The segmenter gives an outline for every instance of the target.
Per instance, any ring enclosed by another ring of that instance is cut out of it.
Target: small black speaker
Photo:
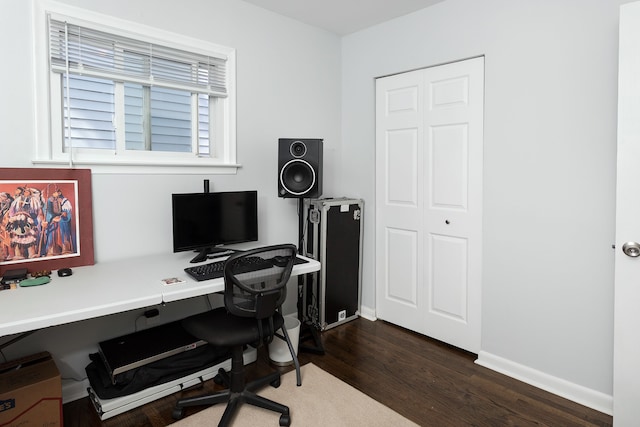
[[[278,152],[278,196],[285,198],[319,198],[322,194],[323,139],[296,139],[280,138]]]

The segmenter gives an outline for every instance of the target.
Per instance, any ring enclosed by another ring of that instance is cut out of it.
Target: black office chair
[[[278,330],[282,330],[282,336],[287,342],[296,367],[298,386],[300,383],[299,364],[286,330],[280,310],[286,296],[286,284],[290,277],[296,254],[296,246],[288,244],[264,247],[237,253],[229,257],[225,264],[224,271],[225,286],[224,297],[225,306],[184,319],[182,325],[192,335],[207,342],[213,346],[230,348],[232,367],[228,373],[221,368],[215,379],[216,383],[228,385],[228,389],[214,394],[178,400],[173,413],[173,419],[180,419],[184,414],[184,407],[206,405],[227,402],[227,406],[218,426],[228,426],[241,403],[246,403],[281,413],[279,426],[289,426],[291,421],[288,407],[257,395],[253,392],[268,383],[277,388],[280,384],[280,371],[276,372],[246,384],[243,357],[243,351],[248,344],[257,347],[271,342]]]

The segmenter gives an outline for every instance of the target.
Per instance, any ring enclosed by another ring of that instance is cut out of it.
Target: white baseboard
[[[74,380],[62,380],[62,390],[63,404],[64,404],[87,397],[88,395],[87,389],[90,385],[88,379],[85,379],[80,381]]]
[[[373,321],[377,320],[375,309],[371,309],[371,308],[365,306],[361,306],[360,309],[360,313],[359,311],[360,316],[368,320]]]
[[[585,387],[514,362],[486,352],[482,351],[478,355],[477,364],[557,395],[609,415],[613,415],[613,396]]]

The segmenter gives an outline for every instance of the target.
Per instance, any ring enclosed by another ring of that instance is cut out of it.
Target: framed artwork
[[[25,268],[31,272],[94,264],[91,181],[91,171],[86,169],[10,168],[0,168],[0,273],[10,269]]]

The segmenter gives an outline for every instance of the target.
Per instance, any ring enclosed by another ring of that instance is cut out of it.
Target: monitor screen
[[[257,191],[236,191],[234,192],[220,192],[176,194],[172,194],[173,248],[174,252],[193,250],[199,251],[202,259],[192,260],[193,263],[205,260],[207,253],[214,252],[216,246],[253,241],[258,241],[257,195]]]

